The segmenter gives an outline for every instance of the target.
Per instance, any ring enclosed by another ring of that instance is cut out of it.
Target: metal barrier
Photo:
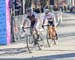
[[[15,41],[25,40],[26,39],[22,39],[24,35],[24,34],[22,30],[23,23],[26,15],[18,15],[20,16],[15,16],[14,18],[16,26],[16,30],[17,29],[14,33]],[[37,24],[37,28],[38,30],[42,28],[42,22],[44,14],[45,13],[39,13],[38,15],[39,23]],[[56,21],[55,25],[56,24],[57,24],[61,21],[57,19],[59,19],[59,18],[60,13],[58,16],[58,17],[57,17],[58,12],[53,13],[56,15],[55,17],[56,18],[54,19],[59,21]],[[61,17],[62,19],[62,14]],[[45,24],[47,23],[46,21]]]

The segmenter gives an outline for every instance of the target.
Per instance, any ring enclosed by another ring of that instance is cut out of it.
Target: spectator
[[[40,13],[40,9],[38,8],[34,8],[33,11],[37,13]]]
[[[22,3],[21,5],[21,0],[15,0],[15,13],[16,15],[20,15],[21,13]]]
[[[62,8],[63,6],[63,11],[66,11],[67,10],[66,6],[67,8],[67,4],[64,2],[63,1]]]
[[[53,9],[54,11],[58,11],[60,9],[56,6],[54,6]]]

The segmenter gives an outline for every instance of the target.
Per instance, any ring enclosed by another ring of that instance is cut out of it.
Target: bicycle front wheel
[[[48,30],[46,35],[48,47],[50,47],[50,37],[48,32]]]
[[[30,38],[27,34],[26,36],[26,40],[27,48],[30,54],[31,52],[32,54],[30,44],[30,39],[28,38]]]

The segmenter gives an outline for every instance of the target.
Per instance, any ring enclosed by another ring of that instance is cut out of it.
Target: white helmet
[[[44,12],[46,13],[50,12],[49,9],[45,9]]]

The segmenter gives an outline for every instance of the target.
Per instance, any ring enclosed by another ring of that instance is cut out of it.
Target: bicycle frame
[[[30,36],[33,36],[34,41],[36,41],[36,38],[35,38],[36,33],[33,33],[33,31],[32,32],[31,35],[26,35],[26,43],[27,43],[27,48],[28,48],[28,50],[31,53],[31,51],[29,47],[29,43],[28,43],[29,41],[28,42]],[[30,29],[31,27],[25,27],[24,29]],[[37,44],[38,45],[39,50],[41,50],[39,43]],[[35,31],[35,30],[34,30]]]
[[[55,38],[55,32],[53,30],[53,26],[47,25],[43,25],[46,26],[47,26],[47,41],[49,47],[50,47],[49,40],[48,39],[49,39],[53,40],[55,45],[56,45]]]

